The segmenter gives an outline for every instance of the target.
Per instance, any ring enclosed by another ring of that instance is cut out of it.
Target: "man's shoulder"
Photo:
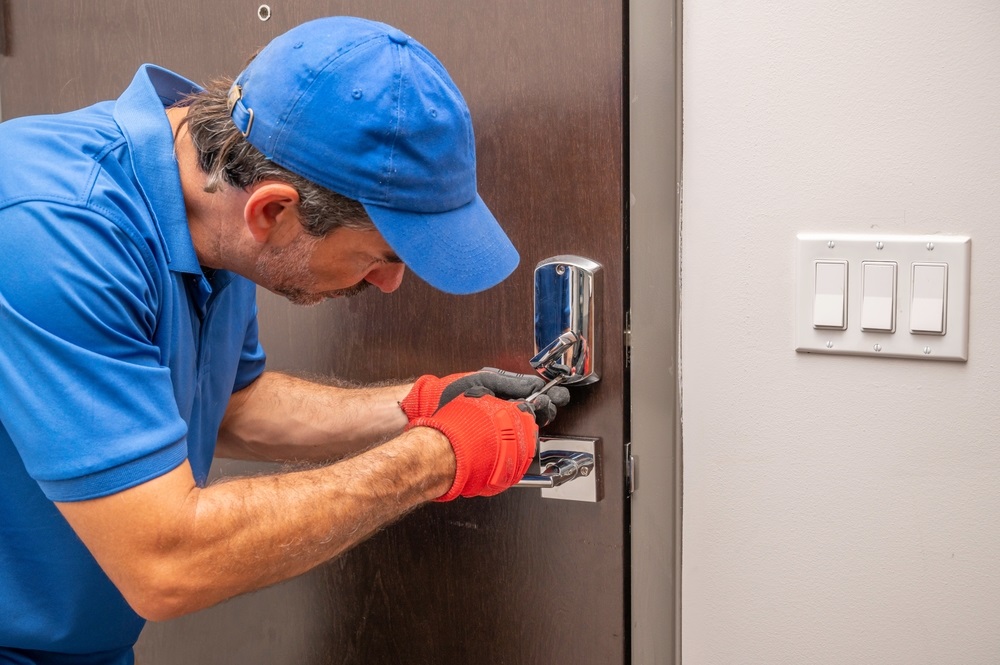
[[[15,166],[0,181],[0,206],[33,198],[60,200],[71,202],[85,200],[99,164],[110,154],[124,145],[124,136],[112,117],[113,102],[103,102],[86,108],[62,114],[30,116],[14,119],[0,124],[0,149],[9,165]]]
[[[150,264],[158,236],[152,218],[136,180],[126,138],[113,116],[114,102],[103,102],[87,108],[63,114],[31,116],[0,123],[0,151],[14,168],[9,169],[0,182],[0,228],[5,219],[22,219],[26,216],[36,219],[88,220],[88,225],[97,224],[124,232],[145,256]],[[81,214],[66,214],[69,209],[77,209]]]
[[[101,170],[111,165],[114,172],[120,165],[121,156],[127,149],[126,139],[112,116],[113,102],[103,102],[86,108],[62,114],[30,116],[14,119],[0,124],[0,150],[11,167],[0,181],[0,208],[21,202],[34,200],[86,205]]]

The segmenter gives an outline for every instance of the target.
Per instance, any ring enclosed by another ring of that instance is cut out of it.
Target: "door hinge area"
[[[625,444],[625,457],[624,461],[625,481],[626,496],[631,496],[637,488],[636,461],[632,454],[631,447],[631,442]]]

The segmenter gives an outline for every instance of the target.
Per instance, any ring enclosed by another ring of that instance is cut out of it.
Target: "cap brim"
[[[437,289],[454,294],[471,294],[491,288],[509,276],[519,263],[519,254],[478,194],[473,201],[456,209],[439,213],[419,213],[388,208],[366,203],[364,207],[387,243],[414,273]]]

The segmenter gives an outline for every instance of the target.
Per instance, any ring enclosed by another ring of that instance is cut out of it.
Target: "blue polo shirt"
[[[21,118],[0,124],[0,540],[0,662],[77,664],[131,663],[131,648],[143,625],[51,502],[79,501],[112,494],[154,479],[188,459],[200,484],[207,478],[220,422],[231,394],[252,382],[263,371],[264,355],[258,342],[254,283],[227,271],[202,271],[192,246],[165,107],[198,88],[193,83],[155,66],[145,65],[119,99],[61,115]]]

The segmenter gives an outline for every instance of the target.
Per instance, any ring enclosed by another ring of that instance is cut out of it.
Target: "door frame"
[[[682,0],[631,0],[628,4],[628,77],[626,82],[628,169],[625,197],[628,223],[628,327],[630,430],[627,434],[635,464],[635,490],[631,497],[630,602],[631,662],[637,665],[649,663],[679,664],[681,660],[681,528],[682,482],[679,327],[681,161],[682,139],[681,71],[682,51]]]

